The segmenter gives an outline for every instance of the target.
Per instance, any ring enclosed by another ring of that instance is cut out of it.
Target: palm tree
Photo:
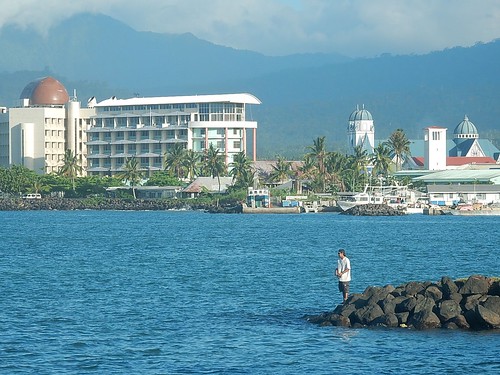
[[[316,162],[318,173],[319,180],[322,186],[322,190],[325,191],[325,178],[326,180],[325,171],[325,160],[327,153],[325,143],[325,136],[316,138],[313,142],[313,146],[307,146],[306,149],[310,151],[307,155],[314,159]]]
[[[402,165],[403,160],[407,157],[411,155],[410,146],[411,143],[406,136],[402,129],[398,129],[391,134],[388,140],[384,143],[393,153],[396,157],[396,171],[400,170]]]
[[[83,168],[80,166],[79,161],[77,156],[73,154],[72,150],[66,148],[63,160],[62,159],[63,165],[59,169],[58,173],[63,176],[65,176],[71,179],[73,191],[77,190],[76,189],[76,185],[75,180],[78,175],[82,172]]]
[[[130,183],[132,190],[134,199],[136,199],[135,187],[141,180],[144,176],[145,172],[140,167],[139,163],[134,155],[130,158],[126,158],[125,163],[123,167],[123,172],[118,175],[118,177]]]
[[[345,191],[346,187],[343,177],[344,170],[348,167],[348,158],[344,155],[338,152],[329,152],[325,160],[325,169],[329,179],[331,186],[330,190],[335,191]]]
[[[165,155],[165,171],[169,172],[181,180],[183,173],[183,165],[185,149],[184,145],[181,143],[175,143],[171,150],[168,151]]]
[[[198,174],[199,165],[200,161],[200,154],[191,149],[189,150],[185,150],[183,155],[182,164],[187,173],[187,177],[191,180],[193,180]]]
[[[380,143],[375,149],[373,154],[370,159],[370,161],[374,167],[374,173],[376,177],[378,174],[387,175],[390,167],[392,163],[391,155],[391,151],[384,143]]]
[[[204,161],[206,170],[212,178],[217,177],[218,182],[218,186],[219,194],[221,187],[220,180],[220,176],[224,174],[226,170],[225,160],[225,156],[219,153],[221,151],[215,148],[212,143],[207,150]]]
[[[369,162],[369,157],[367,151],[360,145],[359,145],[354,148],[354,154],[352,158],[352,169],[358,173],[355,174],[359,175],[363,175],[365,179],[368,177],[367,166]]]
[[[250,184],[247,184],[250,176],[254,176],[255,174],[252,167],[252,163],[242,150],[234,155],[233,161],[230,165],[231,169],[229,173],[233,178],[235,185],[243,187],[248,187],[253,184],[253,179]]]
[[[288,161],[286,161],[284,157],[278,156],[278,159],[275,165],[272,165],[273,170],[271,171],[270,176],[271,181],[283,183],[285,181],[290,178],[291,172],[292,172],[291,167],[292,163]]]

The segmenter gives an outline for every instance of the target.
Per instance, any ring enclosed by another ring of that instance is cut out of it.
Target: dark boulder
[[[371,325],[375,326],[388,327],[398,327],[399,325],[399,320],[397,316],[395,314],[389,313],[390,314],[385,314],[373,320]]]
[[[479,275],[474,275],[469,277],[463,286],[459,289],[459,293],[463,295],[483,294],[487,294],[489,289],[489,283],[486,277]]]
[[[405,287],[405,292],[403,293],[407,296],[414,296],[422,292],[425,288],[424,284],[421,282],[417,282],[414,281],[407,283]]]
[[[430,285],[425,289],[424,296],[431,298],[436,302],[440,301],[443,297],[443,294],[440,288],[436,285]]]
[[[455,301],[453,300],[445,300],[441,302],[438,304],[437,315],[443,323],[457,317],[461,314],[461,308],[459,304]]]
[[[476,312],[478,317],[482,320],[482,324],[488,327],[489,328],[500,328],[500,315],[481,305],[477,305],[476,308]]]
[[[441,287],[443,295],[444,298],[449,299],[451,295],[456,294],[458,291],[458,287],[455,282],[448,277],[443,277],[441,280]]]
[[[380,306],[376,304],[370,304],[354,312],[352,319],[354,323],[358,323],[362,325],[369,325],[376,319],[385,314],[384,313]]]
[[[489,295],[483,303],[483,306],[487,308],[495,313],[500,315],[500,297],[498,296]]]
[[[500,296],[500,280],[493,280],[489,288],[488,294],[494,296]]]

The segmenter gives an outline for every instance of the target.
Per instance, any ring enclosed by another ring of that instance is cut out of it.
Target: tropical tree
[[[376,176],[381,174],[385,176],[388,174],[391,164],[392,164],[391,151],[384,143],[380,143],[374,150],[374,154],[371,156],[370,161],[373,165],[374,168],[372,173]]]
[[[368,177],[368,173],[367,168],[370,159],[366,150],[360,144],[354,148],[354,153],[352,156],[352,168],[356,173],[357,175],[362,177],[366,181]]]
[[[201,158],[199,153],[194,151],[194,150],[189,149],[191,150],[185,150],[183,155],[182,164],[182,165],[187,173],[187,178],[191,180],[193,180],[198,174],[199,166]]]
[[[284,157],[278,156],[276,164],[272,165],[272,169],[270,176],[271,181],[283,183],[290,178],[292,171],[292,164],[290,161],[286,161]]]
[[[217,177],[218,183],[218,190],[220,194],[221,185],[220,180],[220,176],[224,175],[226,171],[225,158],[224,154],[220,154],[220,150],[214,147],[211,143],[209,147],[206,151],[204,161],[204,170],[213,178]]]
[[[141,180],[144,176],[145,172],[140,167],[140,165],[134,155],[130,158],[126,158],[125,163],[123,167],[123,172],[117,175],[122,179],[129,183],[132,189],[134,199],[136,199],[135,187]]]
[[[185,148],[182,143],[175,143],[171,149],[165,154],[165,170],[167,171],[179,179],[183,177],[183,164],[184,160]]]
[[[73,154],[72,150],[66,149],[62,162],[63,164],[59,169],[58,173],[63,176],[67,177],[71,180],[73,191],[76,191],[75,179],[83,170],[82,166],[79,164],[79,160],[77,156]]]
[[[389,138],[384,144],[392,151],[396,158],[396,171],[400,170],[402,166],[403,160],[407,157],[411,155],[410,146],[411,143],[406,136],[406,135],[402,129],[398,129],[392,133]]]
[[[234,155],[233,161],[230,165],[231,169],[230,169],[229,173],[233,178],[234,185],[239,187],[246,188],[253,184],[253,178],[255,175],[253,169],[251,160],[249,159],[243,151],[241,151]],[[248,180],[252,177],[251,181]]]
[[[346,191],[346,186],[345,182],[343,178],[344,172],[348,167],[348,158],[344,155],[338,152],[331,152],[327,154],[325,162],[325,169],[327,173],[328,177],[328,182],[330,186],[328,190],[337,192],[338,191]]]
[[[177,177],[171,176],[168,172],[162,171],[158,171],[154,173],[153,173],[151,177],[149,178],[145,184],[147,186],[180,186],[183,184]]]
[[[307,146],[306,149],[310,151],[307,155],[317,162],[316,163],[318,174],[318,178],[322,185],[322,190],[325,191],[325,178],[326,180],[325,171],[325,161],[327,154],[325,143],[325,137],[323,136],[315,139],[312,146]]]

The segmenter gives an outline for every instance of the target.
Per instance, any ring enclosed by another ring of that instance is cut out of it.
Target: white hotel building
[[[252,120],[248,105],[261,104],[260,100],[249,94],[222,94],[220,95],[207,95],[119,99],[111,98],[98,103],[94,107],[96,112],[87,131],[87,157],[88,161],[87,174],[92,175],[113,175],[121,171],[126,159],[135,156],[140,163],[141,168],[148,171],[149,175],[164,168],[164,156],[178,143],[182,143],[186,149],[202,152],[212,144],[225,156],[227,166],[231,163],[235,154],[242,151],[248,154],[247,143],[253,143],[251,152],[254,162],[256,158],[256,136],[257,122]],[[247,134],[251,129],[251,135]]]
[[[81,107],[75,96],[70,98],[64,86],[52,77],[44,77],[29,83],[21,93],[19,106],[12,108],[0,107],[0,166],[22,165],[38,173],[57,172],[62,165],[66,148],[70,149],[78,158],[85,174],[89,175],[112,176],[122,171],[126,158],[136,157],[142,169],[149,175],[164,168],[164,157],[179,142],[187,149],[202,152],[212,144],[225,156],[227,166],[231,163],[235,154],[242,151],[256,161],[256,136],[257,122],[252,119],[250,106],[262,103],[252,94],[231,94],[117,99],[113,97],[98,103],[93,99],[88,101],[86,108]],[[250,143],[251,150],[246,149]]]

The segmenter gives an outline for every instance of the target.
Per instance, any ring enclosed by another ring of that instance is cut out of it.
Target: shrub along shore
[[[468,278],[454,281],[448,277],[444,277],[438,282],[409,282],[403,285],[396,287],[389,285],[382,287],[369,286],[362,294],[352,294],[345,303],[336,307],[334,311],[304,317],[310,322],[324,326],[365,327],[394,327],[413,328],[418,330],[436,328],[485,330],[490,329],[500,329],[500,279],[478,275],[473,275]]]

